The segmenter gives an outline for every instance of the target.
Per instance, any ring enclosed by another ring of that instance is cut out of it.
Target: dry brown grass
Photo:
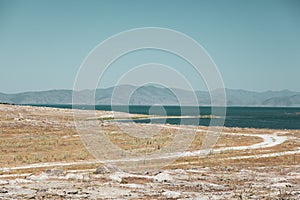
[[[65,162],[87,160],[93,160],[92,156],[85,148],[74,126],[72,111],[68,110],[51,108],[40,108],[16,106],[0,105],[0,123],[1,127],[0,132],[1,136],[0,145],[0,167],[16,166],[35,163],[54,162]],[[206,158],[199,158],[191,157],[178,159],[173,166],[187,166],[198,165],[202,166],[227,165],[247,165],[270,166],[273,164],[287,163],[292,165],[300,161],[300,155],[294,155],[256,159],[228,160],[222,159],[224,158],[235,156],[259,154],[286,151],[294,150],[300,147],[299,140],[288,140],[282,144],[270,148],[241,151],[225,151],[218,154],[210,155]],[[155,151],[167,144],[172,140],[176,132],[172,129],[163,128],[158,134],[150,138],[135,138],[125,133],[112,123],[101,127],[103,131],[113,143],[126,150],[133,150],[143,152],[148,152]],[[249,136],[221,135],[215,147],[215,148],[237,146],[244,146],[262,142],[262,138]],[[223,132],[251,134],[271,134],[279,130],[235,128],[224,128]],[[200,149],[205,135],[203,132],[197,132],[193,141],[188,150],[196,150]],[[300,138],[300,130],[294,130],[282,134],[291,137]],[[81,169],[93,167],[97,165],[83,165],[64,167],[70,169]],[[28,172],[31,170],[20,170],[18,172]],[[199,127],[201,129],[206,131],[207,127]],[[22,119],[19,119],[21,114]]]
[[[63,112],[57,113],[56,109],[51,112],[38,112],[38,108],[32,108],[32,113],[30,107],[20,107],[8,113],[1,110],[1,129],[0,152],[0,166],[2,167],[45,162],[53,162],[70,161],[85,160],[93,158],[84,147],[80,139],[77,134],[77,132],[72,124],[72,114]],[[21,114],[22,119],[15,119],[20,117]]]
[[[176,134],[177,130],[165,128],[161,129],[158,134],[154,135],[153,137],[145,138],[139,138],[131,136],[126,133],[120,129],[117,125],[112,124],[110,125],[101,127],[112,143],[116,144],[121,148],[127,150],[138,150],[142,153],[143,152],[152,152],[158,150],[163,146],[174,139],[174,134]],[[264,141],[260,137],[233,135],[221,135],[218,140],[214,148],[226,147],[239,146],[247,146]],[[188,149],[190,151],[197,150],[201,149],[203,141],[206,135],[206,132],[195,132],[193,140]],[[184,130],[181,130],[180,133],[184,135]]]
[[[137,151],[140,153],[147,153],[152,152],[158,150],[168,142],[172,140],[174,135],[173,135],[172,131],[171,131],[166,128],[160,130],[158,134],[154,135],[153,137],[145,138],[140,138],[132,136],[128,134],[123,131],[117,126],[113,124],[110,124],[112,125],[102,127],[104,134],[108,136],[109,140],[116,145],[125,150],[132,150]]]

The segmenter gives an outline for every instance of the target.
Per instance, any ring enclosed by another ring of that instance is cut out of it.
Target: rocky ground
[[[193,167],[185,169],[173,169],[163,170],[154,174],[137,174],[127,173],[110,166],[102,166],[95,170],[71,171],[65,171],[58,169],[47,170],[41,173],[35,174],[18,175],[18,177],[9,176],[1,177],[0,184],[0,199],[42,199],[46,198],[53,199],[155,199],[300,199],[300,166],[296,165],[292,167],[249,167],[245,168],[233,167]]]
[[[201,158],[197,157],[201,151],[197,142],[193,142],[190,148],[185,152],[175,152],[171,154],[159,156],[161,160],[172,157],[177,160],[164,167],[153,171],[138,170],[129,172],[114,163],[103,163],[92,156],[82,143],[74,124],[72,111],[67,109],[46,108],[25,106],[0,105],[0,199],[300,199],[300,130],[277,130],[225,128],[218,142],[208,156]],[[155,141],[137,140],[133,143],[127,141],[130,137],[123,137],[114,126],[116,122],[102,121],[112,117],[112,112],[96,111],[97,119],[101,118],[101,125],[111,139],[122,147],[131,150],[133,145],[138,150],[147,148],[154,149],[159,145],[165,144]],[[188,127],[166,125],[171,132],[165,134],[171,137],[174,130],[187,131]],[[201,141],[201,134],[206,131],[206,127],[199,127],[197,139]],[[168,141],[162,135],[159,141]],[[84,113],[90,111],[78,111]]]

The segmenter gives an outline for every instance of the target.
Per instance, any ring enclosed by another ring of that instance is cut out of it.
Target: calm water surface
[[[300,129],[300,108],[257,107],[228,107],[225,120],[225,127],[241,127],[258,128],[281,129]],[[129,106],[129,108],[126,106],[114,106],[113,109],[115,111],[120,111],[138,114],[152,114],[174,116],[190,116],[197,115],[200,111],[200,115],[211,115],[211,107],[191,107],[167,106],[162,107],[140,106]],[[208,126],[211,120],[207,118],[191,118],[182,119],[180,118],[154,119],[146,119],[134,120],[135,122],[140,123],[161,123],[178,124],[195,125],[195,121],[199,125]],[[72,108],[72,105],[33,105],[36,106],[41,106],[61,108]],[[112,110],[111,106],[98,105],[94,107],[98,110],[104,110],[108,111]],[[77,106],[77,108],[82,109],[93,109],[93,106]],[[217,112],[220,108],[217,108]],[[217,118],[212,120],[218,120]]]

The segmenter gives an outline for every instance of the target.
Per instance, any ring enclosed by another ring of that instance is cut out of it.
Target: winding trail
[[[286,132],[276,132],[272,134],[255,134],[235,133],[231,133],[223,132],[220,134],[230,135],[234,135],[259,137],[263,139],[263,142],[247,146],[224,147],[222,148],[207,150],[202,150],[181,152],[177,152],[173,153],[163,154],[157,157],[150,157],[145,159],[147,160],[166,159],[183,157],[196,156],[206,155],[207,151],[210,153],[219,153],[224,151],[235,150],[235,151],[244,150],[257,149],[271,147],[281,144],[290,138],[286,136],[279,136],[278,133],[288,133]],[[101,163],[135,161],[142,161],[146,158],[123,158],[125,159],[111,160],[98,160],[86,161],[74,162],[40,163],[21,166],[2,168],[0,168],[1,171],[5,171],[25,169],[39,168],[50,167],[56,167],[78,165],[94,164]],[[268,157],[272,157],[284,155],[288,155],[300,153],[300,149],[293,151],[278,152],[267,154],[254,155],[233,157],[225,158],[228,159],[240,159],[251,158]],[[187,130],[188,128],[177,127],[173,127],[164,125],[161,125],[173,129],[183,129]],[[208,132],[210,131],[204,130],[197,130],[197,132]]]

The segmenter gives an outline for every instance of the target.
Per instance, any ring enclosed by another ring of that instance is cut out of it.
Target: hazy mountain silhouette
[[[196,99],[199,105],[210,105],[210,94],[205,91],[199,91],[193,92],[181,89],[172,88],[172,89],[163,88],[151,85],[144,86],[137,88],[136,86],[126,85],[118,86],[118,93],[114,95],[113,104],[128,104],[128,100],[126,97],[129,92],[133,91],[129,100],[129,104],[136,105],[151,105],[155,104],[170,105],[182,105],[195,105],[195,96],[196,94]],[[295,92],[287,90],[277,91],[253,92],[253,91],[230,89],[226,89],[227,101],[227,105],[232,106],[300,106],[300,92]],[[10,94],[0,93],[0,102],[4,103],[25,104],[72,104],[72,90],[48,90],[50,91],[29,92]],[[97,89],[95,95],[95,103],[99,105],[110,105],[111,103],[114,87],[103,89]],[[83,100],[87,99],[87,97],[94,94],[94,90],[85,90],[77,92],[79,98]],[[220,94],[220,90],[216,90],[211,93],[217,98]]]

